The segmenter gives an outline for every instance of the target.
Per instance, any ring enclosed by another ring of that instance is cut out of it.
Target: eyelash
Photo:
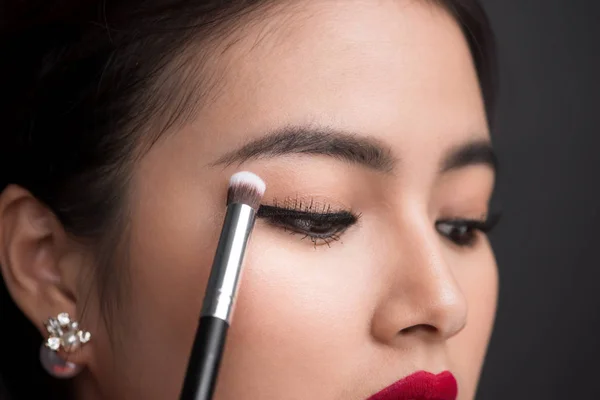
[[[327,205],[318,206],[312,202],[308,204],[302,204],[302,202],[294,201],[293,204],[282,207],[261,205],[257,213],[257,217],[266,219],[271,225],[282,228],[291,234],[303,235],[301,239],[310,239],[315,247],[323,245],[330,246],[332,242],[339,241],[344,232],[358,221],[361,216],[349,211],[332,211],[331,206]]]
[[[350,211],[332,211],[330,205],[316,206],[313,202],[306,204],[294,200],[293,204],[282,206],[273,206],[261,205],[256,216],[266,220],[272,225],[283,229],[293,235],[302,235],[302,239],[310,239],[315,247],[323,245],[330,247],[331,243],[339,240],[346,230],[358,222],[360,216]],[[500,215],[494,214],[484,220],[467,219],[459,218],[437,220],[435,225],[438,232],[457,246],[464,247],[472,247],[476,242],[478,232],[486,234],[492,231],[499,221]]]

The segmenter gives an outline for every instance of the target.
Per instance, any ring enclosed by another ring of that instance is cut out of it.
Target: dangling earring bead
[[[61,350],[67,353],[74,352],[91,339],[91,333],[80,329],[77,321],[72,321],[68,313],[61,313],[55,318],[49,318],[45,323],[49,336],[42,345],[40,351],[40,361],[45,370],[52,376],[65,379],[70,378],[78,374],[82,368],[81,366],[63,359],[59,356],[58,351]]]

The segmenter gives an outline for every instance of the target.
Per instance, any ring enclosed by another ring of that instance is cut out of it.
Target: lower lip
[[[458,386],[455,377],[448,371],[435,375],[424,371],[420,371],[397,382],[368,398],[368,400],[456,400],[458,390]]]

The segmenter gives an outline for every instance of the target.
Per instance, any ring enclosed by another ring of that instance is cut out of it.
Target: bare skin
[[[64,311],[80,316],[85,302],[86,311],[81,322],[94,337],[73,359],[87,367],[74,381],[78,399],[174,399],[178,396],[224,211],[228,177],[240,169],[254,171],[267,182],[265,205],[313,205],[313,211],[348,210],[361,216],[330,243],[311,241],[260,218],[257,223],[247,255],[246,268],[217,390],[216,400],[250,399],[273,400],[287,399],[362,400],[414,371],[451,371],[459,382],[459,400],[473,399],[493,323],[497,293],[497,267],[486,235],[477,231],[470,246],[460,246],[442,233],[437,222],[450,218],[479,219],[486,216],[495,173],[485,162],[444,170],[443,165],[450,154],[468,143],[490,141],[482,98],[470,53],[459,26],[446,11],[425,1],[311,1],[271,14],[247,27],[243,37],[213,64],[222,74],[218,95],[200,109],[194,122],[162,139],[136,166],[128,200],[131,213],[127,244],[128,287],[122,311],[113,317],[114,329],[106,329],[95,294],[88,300],[85,273],[94,261],[90,251],[67,235],[52,213],[21,188],[9,187],[0,198],[0,261],[9,291],[25,314],[43,331],[42,320]],[[346,132],[384,147],[395,163],[386,171],[324,155],[266,156],[228,165],[214,163],[248,142],[288,126]]]

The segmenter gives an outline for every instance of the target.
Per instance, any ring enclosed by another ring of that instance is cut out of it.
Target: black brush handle
[[[180,400],[208,400],[212,399],[216,383],[229,325],[226,321],[212,316],[201,317],[189,360],[186,374],[180,398]]]

